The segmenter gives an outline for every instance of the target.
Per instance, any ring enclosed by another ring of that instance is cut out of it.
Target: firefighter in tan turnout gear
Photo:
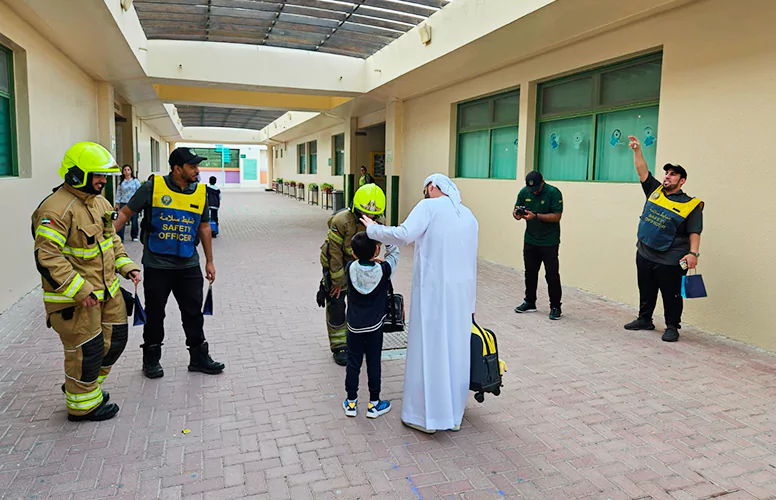
[[[319,293],[318,303],[321,307],[326,306],[326,321],[330,346],[334,360],[338,365],[345,366],[347,362],[347,344],[346,307],[347,283],[345,272],[346,264],[353,260],[351,240],[354,235],[366,229],[360,221],[361,216],[364,215],[382,224],[386,201],[385,195],[381,188],[375,184],[366,184],[356,191],[351,209],[338,211],[329,220],[327,238],[321,248],[320,258],[324,275]]]
[[[100,193],[107,181],[106,175],[119,175],[120,171],[114,159],[104,147],[92,142],[79,142],[67,151],[58,172],[65,182],[42,202],[32,216],[32,229],[35,240],[34,253],[36,266],[42,278],[47,324],[58,333],[64,348],[65,382],[63,386],[70,421],[97,421],[110,419],[118,413],[119,407],[109,401],[109,394],[101,389],[101,385],[126,346],[128,335],[127,310],[119,285],[118,273],[138,284],[140,280],[140,269],[128,256],[112,225],[114,214],[112,205]]]

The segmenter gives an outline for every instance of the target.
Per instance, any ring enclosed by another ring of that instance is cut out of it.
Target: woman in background
[[[116,197],[116,203],[115,207],[117,211],[124,207],[129,201],[141,185],[140,181],[136,178],[130,165],[126,164],[122,168],[122,175],[117,188]],[[138,215],[136,212],[130,220],[131,224],[131,236],[133,241],[138,241],[139,224],[138,223]],[[123,242],[125,228],[123,226],[117,234]]]

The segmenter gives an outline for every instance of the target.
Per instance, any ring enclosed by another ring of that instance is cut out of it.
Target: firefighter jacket
[[[345,273],[345,268],[348,263],[353,260],[351,242],[354,235],[365,230],[365,226],[360,222],[352,210],[346,209],[335,213],[328,221],[329,230],[325,241],[321,248],[320,259],[324,272],[329,274],[331,282],[330,286],[336,288],[345,288],[347,284]],[[375,221],[384,224],[384,217],[380,216]]]
[[[117,272],[126,278],[129,273],[140,269],[128,256],[112,225],[113,206],[103,196],[88,194],[64,184],[44,200],[32,216],[32,230],[35,241],[34,252],[36,267],[41,275],[46,312],[50,313],[78,305],[92,293],[102,302],[119,294],[119,282]]]

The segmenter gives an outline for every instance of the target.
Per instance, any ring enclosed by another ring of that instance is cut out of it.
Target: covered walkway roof
[[[366,59],[426,19],[447,4],[450,0],[354,0],[350,1],[328,0],[136,0],[134,4],[144,31],[149,39],[161,39],[222,42],[261,45],[330,53]]]

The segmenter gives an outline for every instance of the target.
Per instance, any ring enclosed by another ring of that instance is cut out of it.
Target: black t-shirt
[[[694,233],[701,234],[703,227],[702,205],[698,205],[679,226],[671,246],[666,251],[659,251],[645,245],[641,241],[637,242],[638,253],[643,257],[653,262],[669,265],[679,265],[679,261],[690,252],[690,245],[689,234]],[[648,177],[641,185],[647,199],[662,183],[649,173]],[[688,202],[693,198],[681,191],[666,196],[669,200],[677,202]]]
[[[154,180],[161,177],[172,191],[185,194],[192,194],[196,190],[198,183],[192,183],[182,190],[170,179],[169,176],[155,176],[140,187],[127,205],[129,209],[136,213],[143,211],[143,229],[141,238],[144,248],[142,262],[145,267],[163,269],[181,269],[199,266],[199,252],[195,251],[189,258],[160,254],[150,251],[148,247],[148,239],[150,231],[150,227]],[[202,213],[200,223],[209,223],[210,217],[207,202]],[[199,235],[195,236],[195,246],[199,244]]]

